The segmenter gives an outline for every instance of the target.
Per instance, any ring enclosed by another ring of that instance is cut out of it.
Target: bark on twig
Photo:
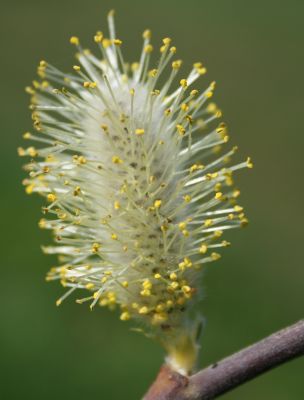
[[[157,378],[145,396],[144,400],[208,400],[213,399],[273,368],[299,356],[304,355],[304,319],[297,323],[273,334],[266,338],[208,367],[189,377],[185,377],[173,371],[166,365],[162,367]]]

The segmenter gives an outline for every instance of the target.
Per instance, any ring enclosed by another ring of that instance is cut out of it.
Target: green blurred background
[[[208,321],[202,341],[201,366],[215,361],[303,317],[303,203],[303,157],[304,135],[303,129],[304,61],[303,47],[304,31],[304,2],[300,0],[279,1],[197,0],[178,1],[60,0],[3,0],[0,9],[1,73],[1,216],[1,298],[0,361],[1,399],[115,399],[138,400],[153,379],[163,359],[163,352],[155,343],[129,330],[130,325],[120,322],[116,315],[100,308],[91,313],[87,307],[77,305],[70,299],[57,309],[54,302],[63,291],[56,283],[46,284],[43,276],[55,260],[41,253],[39,245],[50,241],[49,236],[37,228],[42,203],[39,197],[25,195],[21,182],[25,175],[21,170],[22,160],[16,156],[16,147],[23,144],[20,134],[31,128],[28,100],[23,88],[33,79],[38,61],[45,58],[64,70],[71,70],[74,49],[68,44],[71,34],[80,35],[84,44],[93,47],[92,36],[97,29],[106,30],[106,12],[115,7],[119,37],[123,39],[126,59],[133,61],[137,58],[143,29],[149,27],[154,31],[154,44],[167,35],[173,38],[187,68],[194,61],[201,60],[207,65],[209,73],[200,84],[205,86],[211,80],[217,80],[216,100],[224,112],[225,121],[229,124],[233,143],[239,145],[242,158],[250,154],[255,162],[255,169],[239,172],[238,183],[242,190],[241,204],[245,206],[251,222],[248,229],[230,232],[226,238],[234,243],[226,252],[222,260],[210,266],[204,280],[206,295],[201,308]],[[270,400],[304,399],[304,360],[300,359],[267,374],[223,397],[227,400],[254,399]]]

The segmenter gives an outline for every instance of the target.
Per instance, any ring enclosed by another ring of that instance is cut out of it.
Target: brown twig
[[[280,331],[275,333],[264,339],[208,367],[189,377],[185,377],[171,370],[169,366],[165,365],[161,368],[159,375],[145,396],[144,400],[208,400],[213,399],[269,370],[274,368],[294,358],[304,355],[304,319],[297,323]]]

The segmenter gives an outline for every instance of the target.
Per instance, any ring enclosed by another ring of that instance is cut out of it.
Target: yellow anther
[[[142,296],[149,297],[151,295],[151,291],[148,289],[142,289],[144,290],[140,291],[140,293]]]
[[[32,146],[27,149],[27,154],[28,152],[29,156],[34,157],[36,157],[38,154],[37,150],[33,147]]]
[[[160,279],[161,277],[162,276],[158,273],[157,272],[154,276],[155,279]]]
[[[170,115],[171,111],[171,109],[166,109],[164,112],[164,113],[166,116]]]
[[[49,85],[50,85],[48,81],[44,80],[44,82],[43,80],[41,84],[42,88],[46,89],[45,88],[49,87]]]
[[[152,324],[154,325],[158,325],[163,323],[168,320],[168,314],[164,312],[159,312],[155,314],[154,313],[152,320]]]
[[[190,124],[192,125],[194,121],[192,116],[190,115],[186,115],[185,118],[189,123]]]
[[[96,286],[92,283],[89,283],[85,285],[86,289],[92,289]]]
[[[118,201],[114,201],[114,208],[115,210],[119,210],[120,208],[120,202]]]
[[[217,192],[214,197],[215,197],[216,200],[222,200],[223,198],[223,193],[221,192]]]
[[[103,298],[103,299],[100,300],[99,305],[102,306],[107,306],[108,304],[108,299]]]
[[[152,284],[149,280],[145,280],[142,284],[142,287],[145,289],[150,289],[152,288]]]
[[[59,298],[56,302],[56,306],[60,306],[62,302],[61,298],[60,300]]]
[[[125,321],[129,320],[131,317],[130,313],[127,311],[123,312],[120,316],[120,320]]]
[[[183,88],[187,88],[188,86],[187,80],[186,79],[182,79],[180,80],[180,84]]]
[[[182,136],[184,135],[186,131],[185,129],[182,125],[178,124],[176,126],[178,133]]]
[[[218,253],[214,252],[210,254],[212,255],[211,256],[212,260],[216,261],[217,260],[221,258],[221,255]]]
[[[131,305],[131,306],[133,309],[137,309],[139,307],[137,303],[135,302],[134,301]]]
[[[232,194],[233,198],[235,198],[239,197],[241,192],[239,191],[241,190],[235,189]]]
[[[207,227],[209,227],[213,225],[214,221],[211,219],[206,219],[204,222],[204,226]]]
[[[209,180],[213,179],[213,177],[211,173],[207,173],[205,176],[206,181],[207,180]]]
[[[49,193],[47,196],[48,203],[49,202],[55,202],[57,200],[57,196],[53,193]]]
[[[160,200],[156,200],[154,203],[154,207],[157,209],[161,207],[162,201]]]
[[[179,287],[179,283],[175,281],[171,283],[170,282],[169,288],[175,290]]]
[[[240,205],[235,205],[234,208],[235,211],[238,212],[242,212],[243,211],[243,207],[239,206]]]
[[[199,249],[199,251],[201,254],[205,254],[207,252],[208,248],[206,244],[202,244]]]
[[[166,304],[168,308],[169,306],[169,308],[173,306],[174,304],[172,300],[167,300]]]
[[[26,139],[30,139],[31,137],[31,136],[30,132],[27,132],[23,134],[23,138]]]
[[[113,292],[109,292],[107,296],[108,296],[109,302],[111,304],[115,304],[116,300],[116,294]]]
[[[129,249],[128,248],[125,244],[123,247],[123,251],[125,252]]]
[[[102,46],[105,48],[109,48],[107,47],[111,46],[112,42],[110,39],[106,38],[105,37],[102,41]]]
[[[143,314],[144,315],[148,314],[149,310],[148,311],[148,307],[144,306],[140,308],[138,312],[140,313],[138,314]]]
[[[131,69],[133,72],[137,71],[139,67],[139,63],[137,62],[133,62],[131,65]]]
[[[182,63],[182,60],[176,60],[172,62],[172,68],[176,70],[177,70],[181,67]]]
[[[153,46],[151,44],[147,44],[144,49],[144,52],[148,54],[152,52],[153,50]]]
[[[83,82],[83,87],[86,88],[91,88],[93,89],[97,87],[97,83],[96,82],[92,82],[87,81]]]
[[[122,284],[123,287],[126,288],[130,285],[129,284],[128,281],[123,281]]]
[[[165,305],[161,303],[157,305],[155,309],[157,313],[158,312],[159,313],[164,311],[165,307]]]
[[[80,186],[76,186],[73,192],[74,197],[75,196],[77,196],[81,193],[81,189]]]
[[[98,31],[94,37],[94,41],[97,43],[102,43],[103,37],[103,33],[99,31],[99,33]]]
[[[33,85],[35,88],[36,89],[40,88],[40,83],[37,81],[35,80],[31,83],[33,83]]]
[[[108,276],[112,276],[112,271],[108,270],[107,270],[103,273]]]
[[[94,299],[98,299],[100,297],[100,293],[97,291],[93,293],[93,297]]]
[[[222,236],[223,232],[224,231],[219,230],[215,230],[213,236],[214,234],[214,238],[218,238]]]
[[[101,283],[103,284],[107,282],[108,281],[108,277],[105,276],[101,278]]]
[[[82,156],[78,156],[77,159],[77,161],[78,163],[83,165],[87,163],[87,161],[85,157],[81,155]]]
[[[44,219],[40,219],[38,223],[39,228],[43,229],[46,228],[47,224],[47,221]]]
[[[93,89],[97,87],[97,82],[91,82],[90,81],[89,88],[92,88]]]
[[[241,221],[241,227],[243,227],[247,226],[249,222],[247,218],[242,218]]]
[[[112,162],[115,164],[120,164],[124,162],[118,157],[119,156],[114,155],[112,158]]]
[[[74,65],[73,68],[75,71],[80,71],[81,69],[81,67],[77,65]]]
[[[164,45],[169,45],[171,43],[172,39],[168,37],[167,37],[162,40],[162,41]]]
[[[34,184],[29,184],[31,185],[27,185],[25,189],[25,192],[28,194],[32,194],[33,192],[33,190],[35,186]]]
[[[114,232],[113,234],[112,232],[111,237],[113,240],[117,240],[118,238],[118,237]]]
[[[218,127],[216,129],[217,133],[218,133],[223,137],[227,134],[228,130],[227,131],[227,126],[226,124],[222,122],[223,123],[220,123]]]
[[[191,260],[187,257],[185,257],[184,260],[185,266],[189,268],[193,267],[191,266],[193,265]]]
[[[113,41],[114,45],[119,46],[121,46],[122,42],[120,39],[114,39]]]
[[[185,294],[189,294],[191,291],[191,287],[187,285],[183,285],[185,286],[182,286],[181,290],[182,288],[182,290]]]
[[[199,91],[195,89],[193,89],[190,93],[191,96],[194,96],[198,95]]]
[[[123,184],[120,189],[120,193],[126,193],[127,189],[127,185],[125,184]]]
[[[103,131],[107,133],[109,128],[108,127],[106,124],[101,124],[101,126],[100,126],[103,130]]]
[[[211,98],[213,96],[213,92],[210,90],[211,91],[207,91],[205,94],[206,99],[207,98]]]
[[[188,111],[189,107],[186,103],[184,103],[180,106],[181,110],[186,111]]]
[[[148,74],[150,77],[155,77],[157,75],[158,71],[157,69],[153,69],[149,71]]]
[[[135,134],[139,136],[143,135],[145,132],[146,131],[142,128],[139,128],[135,129]]]
[[[129,93],[130,93],[131,96],[134,96],[135,92],[135,89],[130,89]]]
[[[204,166],[201,164],[193,164],[190,168],[190,173],[192,173],[196,171],[204,169]]]
[[[67,214],[63,212],[59,212],[58,214],[58,218],[62,220],[65,220],[67,218]]]
[[[231,214],[227,214],[229,215],[227,216],[229,220],[233,220],[235,216],[233,215],[235,214],[229,213]]]
[[[99,250],[101,246],[99,243],[93,243],[92,247],[91,248],[91,252],[94,254],[98,253]]]
[[[207,70],[205,67],[201,67],[203,68],[197,68],[196,71],[201,75],[202,75],[206,74]]]
[[[225,182],[227,186],[232,186],[234,182],[231,174],[227,175],[225,178]]]
[[[186,222],[180,222],[178,225],[180,230],[182,231],[186,228],[187,224]]]
[[[247,167],[251,169],[252,167],[253,169],[253,163],[250,157],[248,157],[246,161]]]
[[[231,245],[231,242],[229,242],[225,240],[224,241],[223,240],[221,244],[225,247],[227,247]]]
[[[144,31],[142,35],[144,39],[151,39],[152,35],[151,31],[148,29]]]
[[[216,113],[218,109],[216,104],[212,102],[213,103],[209,103],[207,106],[206,111],[209,113],[214,114]]]
[[[156,89],[152,91],[151,90],[151,95],[154,96],[158,96],[160,94],[160,90]]]
[[[79,45],[79,38],[75,36],[72,36],[70,39],[70,43],[77,46]]]
[[[31,95],[34,95],[35,93],[35,91],[32,87],[28,86],[26,87],[25,88],[25,92]]]
[[[191,197],[190,195],[187,195],[183,196],[185,202],[188,203],[190,202],[192,198]]]
[[[189,231],[185,229],[183,231],[182,229],[182,233],[185,237],[189,237]]]
[[[172,272],[169,277],[170,277],[171,280],[177,280],[177,276],[176,273]]]
[[[172,46],[169,51],[171,52],[169,53],[175,54],[177,50],[175,46]]]
[[[184,262],[180,262],[178,265],[180,270],[183,271],[185,270],[186,266]]]

